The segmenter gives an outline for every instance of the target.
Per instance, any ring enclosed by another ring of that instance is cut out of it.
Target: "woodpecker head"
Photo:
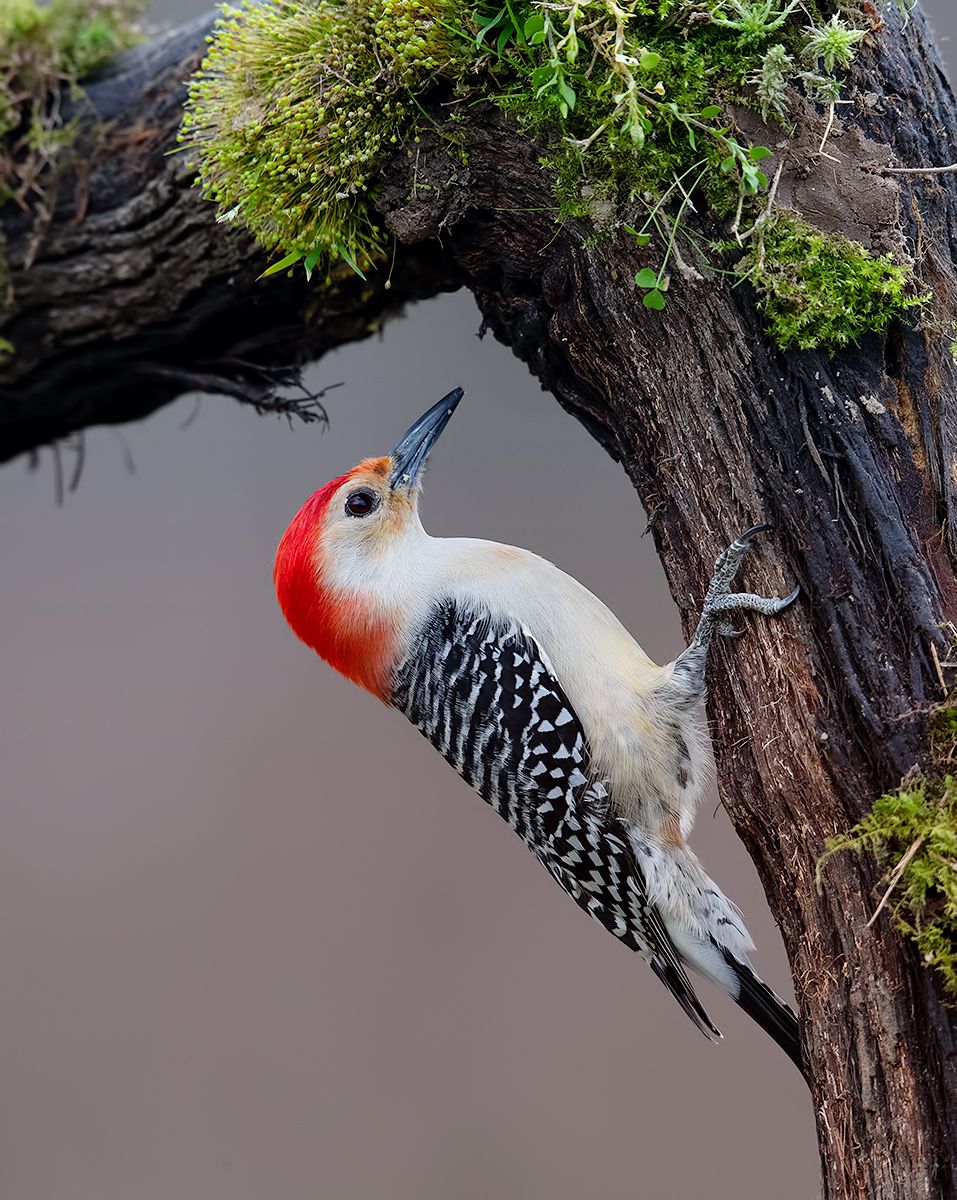
[[[388,456],[365,459],[347,473],[328,482],[307,500],[285,531],[275,556],[274,577],[279,603],[293,631],[340,672],[385,699],[402,615],[385,590],[372,586],[390,556],[407,536],[423,533],[417,510],[423,472],[430,452],[465,392],[458,387],[433,406],[409,428]]]

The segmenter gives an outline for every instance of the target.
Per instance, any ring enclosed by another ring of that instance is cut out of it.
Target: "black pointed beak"
[[[394,468],[389,482],[393,489],[411,490],[420,476],[431,449],[444,429],[464,394],[463,388],[456,388],[433,406],[410,427],[391,453]]]

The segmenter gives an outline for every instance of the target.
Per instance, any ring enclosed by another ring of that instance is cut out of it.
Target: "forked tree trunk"
[[[935,294],[918,331],[899,325],[836,357],[777,351],[764,336],[749,288],[677,274],[663,315],[644,310],[632,281],[643,254],[623,235],[592,239],[576,220],[555,226],[552,182],[534,147],[494,110],[475,108],[456,129],[469,154],[465,170],[438,133],[420,145],[413,188],[409,156],[400,152],[384,174],[378,207],[400,245],[389,291],[382,273],[365,284],[345,271],[320,290],[297,278],[254,282],[262,263],[242,235],[214,224],[212,210],[192,193],[184,160],[164,156],[205,27],[199,23],[132,59],[89,92],[105,121],[92,168],[77,185],[84,215],[75,219],[73,187],[61,186],[58,210],[29,267],[30,223],[15,216],[7,222],[15,307],[0,331],[18,351],[0,374],[0,456],[8,456],[91,423],[134,418],[191,387],[213,388],[268,403],[278,371],[367,333],[404,301],[464,284],[474,292],[489,326],[626,468],[643,502],[688,632],[716,553],[744,526],[763,520],[777,527],[746,570],[755,590],[776,591],[800,582],[803,595],[786,621],[756,624],[747,639],[718,650],[711,707],[725,802],[759,871],[787,947],[801,1011],[828,1200],[940,1200],[957,1195],[957,1027],[934,976],[883,919],[868,928],[877,876],[871,863],[846,855],[831,860],[817,889],[814,870],[828,836],[846,829],[920,758],[926,742],[922,711],[942,695],[933,653],[944,621],[957,619],[957,370],[949,352],[957,305],[957,189],[954,176],[887,175],[886,164],[945,165],[957,158],[954,100],[919,13],[902,32],[891,8],[887,28],[860,56],[849,104],[827,146],[840,165],[816,154],[824,121],[789,151],[780,194],[819,224],[877,245],[889,229],[914,248],[922,283]]]

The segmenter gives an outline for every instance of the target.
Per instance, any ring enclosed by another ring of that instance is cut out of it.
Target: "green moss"
[[[323,256],[341,257],[361,271],[381,251],[382,237],[366,201],[370,181],[384,159],[413,137],[419,111],[414,97],[441,72],[455,74],[460,60],[460,42],[442,23],[454,14],[448,0],[414,3],[409,0],[328,0],[305,4],[271,0],[224,11],[202,68],[192,82],[182,137],[200,151],[198,163],[201,186],[230,219],[240,219],[267,249],[286,251],[283,267],[304,259],[310,271]]]
[[[371,8],[374,18],[374,38],[382,60],[386,65],[390,77],[413,94],[424,89],[434,74],[457,77],[464,70],[471,56],[466,56],[462,40],[450,29],[448,21],[456,16],[457,9],[450,3],[439,0],[372,0]]]
[[[79,80],[96,70],[120,51],[132,45],[138,36],[136,19],[146,6],[141,0],[55,0],[42,6],[31,0],[0,0],[0,202],[13,198],[26,208],[43,192],[44,180],[65,148],[74,141],[75,127],[64,127],[59,116],[59,102],[64,86],[77,92]]]
[[[758,54],[741,47],[737,30],[703,22],[699,11],[697,24],[687,7],[625,4],[608,3],[531,5],[516,34],[520,44],[511,56],[509,82],[494,98],[539,140],[553,144],[549,159],[559,172],[559,196],[563,216],[582,212],[572,189],[576,178],[582,191],[616,187],[620,205],[652,206],[681,176],[705,166],[702,183],[709,205],[718,201],[723,213],[734,212],[740,190],[755,197],[768,183],[748,159],[749,145],[734,133],[727,115],[732,104],[746,102],[747,81]],[[579,24],[588,28],[588,35],[578,33]]]
[[[228,220],[243,222],[268,250],[284,255],[272,270],[304,261],[308,272],[331,255],[365,271],[384,248],[372,201],[378,173],[395,148],[413,146],[422,121],[431,121],[418,97],[441,86],[462,102],[485,99],[508,111],[540,144],[556,179],[556,217],[591,218],[597,232],[613,228],[609,213],[639,214],[631,232],[659,263],[637,275],[647,308],[665,308],[669,259],[690,235],[681,221],[693,194],[721,221],[746,216],[752,225],[766,203],[768,181],[759,163],[771,151],[750,145],[731,126],[732,105],[750,104],[783,121],[796,86],[818,99],[839,94],[835,75],[850,65],[862,31],[792,0],[570,0],[317,0],[248,2],[225,10],[190,92],[182,138],[195,151],[199,184]],[[775,337],[782,345],[837,347],[886,322],[891,314],[918,302],[904,295],[910,272],[844,239],[826,238],[790,217],[766,222],[760,244],[746,264]],[[805,261],[812,237],[819,267]]]
[[[874,256],[858,243],[836,234],[823,234],[793,212],[781,209],[765,224],[746,259],[739,265],[739,273],[750,280],[758,293],[758,303],[775,341],[783,347],[839,349],[870,331],[882,331],[893,316],[922,304],[926,298],[909,294],[912,280],[911,268],[894,262],[889,256]]]
[[[829,856],[842,851],[873,854],[886,869],[885,886],[889,911],[898,930],[916,944],[926,965],[938,971],[948,992],[957,997],[957,780],[950,772],[957,759],[957,703],[952,701],[933,712],[930,722],[932,768],[925,774],[915,773],[904,780],[900,788],[879,798],[865,818],[845,834],[830,840],[819,864],[818,874]]]
[[[313,262],[330,252],[367,265],[381,247],[381,238],[366,200],[377,170],[394,147],[411,139],[422,116],[415,97],[440,82],[465,84],[473,95],[486,94],[554,148],[563,211],[582,212],[582,196],[615,185],[628,195],[658,193],[699,158],[711,164],[723,190],[733,197],[740,182],[754,195],[767,182],[758,172],[743,170],[748,156],[720,123],[718,103],[738,95],[767,36],[758,30],[742,50],[741,20],[714,0],[712,17],[692,22],[678,0],[579,0],[547,5],[521,0],[499,7],[480,0],[474,9],[458,0],[270,0],[224,9],[207,57],[191,88],[182,137],[195,148],[201,186],[229,218],[245,222],[265,247]],[[770,5],[771,28],[792,19],[788,10]],[[573,199],[571,180],[581,180]]]

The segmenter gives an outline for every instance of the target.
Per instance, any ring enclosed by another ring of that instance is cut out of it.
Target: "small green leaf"
[[[557,80],[558,91],[562,99],[570,110],[574,110],[576,99],[576,93],[564,79],[559,77]]]
[[[661,55],[653,51],[646,50],[642,50],[639,59],[639,64],[642,70],[647,71],[652,71],[656,69],[661,61]]]
[[[650,268],[643,268],[635,275],[635,283],[637,287],[644,289],[657,289],[659,284],[658,273]]]
[[[534,13],[524,22],[524,33],[526,38],[533,44],[537,44],[545,39],[545,22],[544,15],[540,13]]]
[[[732,155],[726,158],[721,162],[720,167],[722,172],[728,173],[734,170],[735,166],[735,157]]]
[[[521,30],[521,24],[510,0],[505,0],[505,9],[507,12],[511,29],[514,34],[516,41],[525,42]]]
[[[270,266],[263,272],[259,278],[264,278],[276,274],[293,266],[303,258],[302,252],[295,251],[288,254],[280,260]]]
[[[477,22],[481,27],[475,41],[476,47],[481,47],[485,38],[506,14],[506,10],[504,7],[491,17],[484,17],[480,16],[476,18]]]
[[[632,236],[633,236],[636,243],[639,247],[643,247],[649,244],[652,240],[652,236],[649,234],[634,232]]]
[[[708,120],[712,119],[718,116],[721,110],[719,106],[713,105],[705,108],[701,111],[700,115],[703,119]]]
[[[773,155],[773,151],[764,146],[757,145],[751,147],[748,153],[752,162],[758,162],[765,158],[769,157]]]
[[[652,235],[640,231],[626,223],[621,227],[635,239],[638,246],[644,246],[650,243],[652,239]]]
[[[366,280],[366,276],[359,267],[353,254],[349,248],[342,243],[338,243],[336,248],[341,258],[361,279]]]
[[[313,270],[314,270],[321,255],[321,251],[315,248],[304,260],[303,265],[307,277],[307,281],[311,280]]]
[[[666,301],[664,296],[660,290],[656,289],[647,292],[643,298],[643,304],[646,308],[658,311],[663,310],[666,306]]]

